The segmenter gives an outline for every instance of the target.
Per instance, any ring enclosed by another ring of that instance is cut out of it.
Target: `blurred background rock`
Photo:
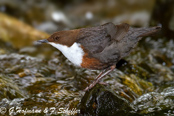
[[[57,30],[70,29],[87,26],[93,25],[97,25],[105,23],[110,21],[114,23],[117,23],[126,22],[132,25],[141,26],[147,26],[151,17],[151,14],[154,8],[155,2],[155,0],[145,0],[147,1],[142,0],[136,1],[138,0],[130,0],[132,1],[124,0],[121,1],[117,0],[65,0],[67,1],[62,0],[56,1],[58,0],[36,0],[38,1],[32,0],[29,1],[17,0],[12,1],[8,0],[1,0],[0,3],[0,11],[8,14],[39,29],[51,33]]]

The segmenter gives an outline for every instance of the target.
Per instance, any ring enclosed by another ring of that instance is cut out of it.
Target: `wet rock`
[[[81,115],[96,115],[94,116],[107,115],[113,116],[115,115],[119,116],[124,115],[128,115],[131,111],[133,108],[129,105],[129,101],[128,101],[122,97],[115,93],[111,91],[100,85],[96,85],[95,87],[90,90],[86,92],[81,101],[80,112]]]
[[[160,116],[167,115],[174,115],[174,111],[173,113],[174,107],[173,108],[174,104],[174,100],[173,102],[174,94],[174,88],[172,87],[167,87],[169,88],[165,88],[162,92],[153,92],[145,94],[140,97],[134,101],[133,102],[132,104],[140,114],[145,115],[151,115],[156,116],[156,115]]]
[[[13,80],[5,76],[1,75],[0,76],[0,99],[6,98],[11,99],[17,98],[21,98],[26,96],[24,92],[25,91],[23,91],[15,84]]]
[[[131,88],[131,90],[135,92],[137,95],[141,95],[147,92],[152,91],[153,91],[154,87],[153,89],[153,84],[137,77],[137,76],[132,74],[129,76],[122,76],[121,79],[123,84],[126,85],[130,88]]]
[[[36,71],[34,71],[34,67],[33,67],[31,67],[35,65],[36,66],[36,64],[34,63],[38,63],[42,62],[42,59],[38,59],[33,57],[22,55],[17,54],[13,53],[14,54],[6,55],[0,55],[0,62],[1,60],[0,68],[1,66],[0,72],[4,74],[16,73],[28,67],[28,68],[32,69],[33,68],[34,73]],[[36,68],[35,66],[35,70]]]
[[[29,86],[38,81],[36,77],[43,77],[47,75],[49,74],[47,73],[51,73],[51,69],[48,68],[50,67],[45,66],[43,62],[44,62],[43,59],[35,58],[30,56],[15,54],[14,52],[13,54],[7,55],[0,55],[0,60],[1,64],[0,65],[0,73],[3,74],[7,75],[12,78],[17,83],[22,87],[26,87]],[[41,65],[38,65],[39,64]]]
[[[149,75],[148,72],[139,66],[135,64],[130,64],[132,63],[128,62],[127,63],[120,67],[118,69],[122,71],[123,72],[125,73],[123,74],[129,74],[127,75],[133,74],[140,78],[145,79],[147,79]]]
[[[134,64],[131,64],[128,62],[125,64],[118,68],[124,73],[124,75],[120,75],[119,77],[121,81],[122,84],[127,86],[128,87],[139,96],[147,92],[150,92],[154,90],[153,84],[145,80],[151,77],[150,76],[147,70],[146,70],[139,66]]]

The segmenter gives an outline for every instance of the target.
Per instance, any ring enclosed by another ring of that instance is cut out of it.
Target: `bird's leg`
[[[96,83],[97,83],[105,76],[115,69],[116,66],[114,64],[113,67],[112,65],[108,71],[107,71],[102,75],[95,80],[97,81],[94,81],[96,85]]]
[[[94,81],[98,81],[97,80],[101,75],[102,77],[102,75],[105,71],[104,69],[103,71],[99,73],[99,74]],[[87,87],[83,90],[85,91],[89,90],[89,87],[91,86]],[[91,83],[91,85],[92,85],[92,84]]]
[[[84,91],[90,90],[89,89],[93,88],[102,78],[115,69],[116,66],[114,65],[110,67],[110,69],[108,70],[106,72],[105,71],[103,71],[97,76],[96,80],[91,84],[88,87],[86,87]],[[105,73],[104,72],[105,72]],[[104,73],[104,74],[103,74]]]

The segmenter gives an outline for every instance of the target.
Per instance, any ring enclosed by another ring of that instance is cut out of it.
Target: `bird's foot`
[[[91,84],[89,86],[84,89],[84,91],[90,90],[89,89],[93,88],[97,83],[99,83],[99,81],[105,76],[113,70],[115,69],[116,66],[114,65],[110,67],[110,69],[107,71],[106,72],[105,71],[102,71],[97,77],[96,80]],[[108,85],[106,83],[101,83],[101,84]],[[105,73],[104,72],[105,72]],[[104,73],[104,74],[103,73]]]
[[[108,85],[108,84],[104,82],[100,82],[94,81],[94,82],[84,89],[84,91],[87,91],[92,88],[98,83],[102,85],[106,85],[104,86]]]

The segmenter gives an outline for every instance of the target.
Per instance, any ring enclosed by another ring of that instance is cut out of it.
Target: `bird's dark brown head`
[[[49,41],[47,42],[51,42],[60,44],[68,46],[68,47],[72,45],[76,40],[79,33],[79,30],[77,29],[75,30],[61,31],[56,32],[50,36],[47,40]]]
[[[76,29],[74,30],[60,31],[53,33],[49,38],[41,40],[39,40],[36,42],[43,43],[51,43],[52,42],[53,43],[65,45],[69,47],[77,40],[78,36],[80,30],[78,29]]]

